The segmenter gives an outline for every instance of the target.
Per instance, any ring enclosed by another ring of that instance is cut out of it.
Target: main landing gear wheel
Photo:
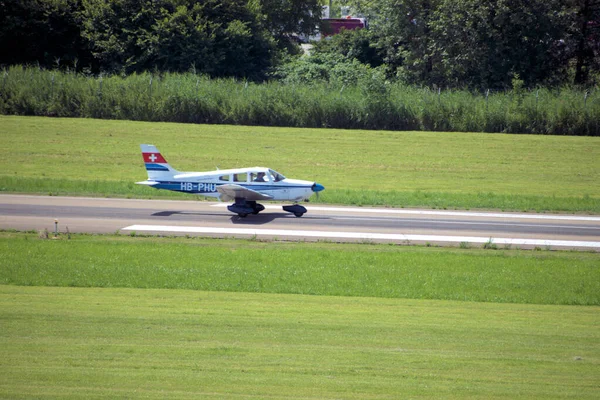
[[[236,202],[233,204],[226,207],[231,212],[236,213],[240,218],[244,218],[251,214],[255,215],[259,213],[266,208],[261,204],[256,203],[256,201],[247,201],[243,199],[236,199]]]
[[[304,213],[298,212],[294,212],[294,215],[299,218],[300,217],[302,217]]]
[[[266,208],[261,204],[257,203],[253,201],[252,202],[248,202],[249,206],[253,208],[252,214],[256,215],[263,211]]]

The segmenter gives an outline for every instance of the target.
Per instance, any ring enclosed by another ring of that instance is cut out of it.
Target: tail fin
[[[148,175],[148,180],[162,180],[171,178],[179,172],[170,166],[166,160],[161,154],[159,150],[153,145],[145,144],[140,144],[143,158]]]

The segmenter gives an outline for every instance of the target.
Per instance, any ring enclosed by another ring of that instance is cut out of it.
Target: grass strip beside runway
[[[174,167],[182,171],[200,171],[260,165],[270,167],[290,177],[317,181],[327,187],[320,198],[322,202],[353,205],[383,205],[400,207],[487,208],[523,211],[543,211],[600,212],[600,137],[569,137],[470,133],[402,132],[186,124],[33,117],[0,116],[0,144],[7,149],[0,161],[0,191],[68,195],[149,197],[154,196],[172,196],[146,187],[138,187],[132,183],[147,179],[140,153],[139,143],[154,143]]]
[[[0,284],[43,286],[110,287],[188,289],[212,291],[298,294],[394,298],[459,300],[485,302],[587,305],[600,305],[600,257],[599,253],[510,250],[413,247],[388,245],[315,243],[287,243],[218,239],[73,235],[71,240],[42,240],[35,234],[5,232],[0,234]]]
[[[461,302],[166,290],[26,287],[0,286],[0,354],[0,398],[101,398],[194,399],[198,398],[351,399],[427,398],[597,399],[600,352],[599,307],[585,307]]]

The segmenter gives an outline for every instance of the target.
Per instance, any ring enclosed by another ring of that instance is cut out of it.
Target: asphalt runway
[[[304,204],[309,211],[300,219],[281,210],[281,205],[265,202],[266,209],[262,213],[242,218],[226,210],[226,203],[194,201],[140,200],[103,198],[58,197],[17,195],[0,195],[0,228],[5,229],[54,231],[56,219],[60,231],[95,233],[135,233],[173,235],[190,235],[228,237],[255,237],[305,241],[322,240],[341,242],[387,242],[411,244],[459,245],[464,242],[474,246],[491,241],[500,248],[507,246],[525,248],[570,248],[600,251],[600,216],[456,211],[327,206]]]

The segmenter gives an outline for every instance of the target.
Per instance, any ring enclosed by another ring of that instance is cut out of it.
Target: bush
[[[329,55],[312,61],[299,61],[280,70],[282,80],[259,84],[231,79],[211,79],[191,73],[154,75],[149,73],[134,74],[124,77],[115,75],[95,77],[60,71],[49,71],[31,67],[12,67],[1,72],[0,85],[0,113],[7,114],[199,123],[302,127],[327,127],[353,129],[456,131],[600,136],[600,97],[597,91],[585,92],[573,88],[524,90],[481,94],[458,90],[446,91],[417,88],[387,81],[378,69],[362,65],[357,67],[344,62],[335,62],[335,56]],[[324,77],[308,82],[302,78],[303,70]]]

